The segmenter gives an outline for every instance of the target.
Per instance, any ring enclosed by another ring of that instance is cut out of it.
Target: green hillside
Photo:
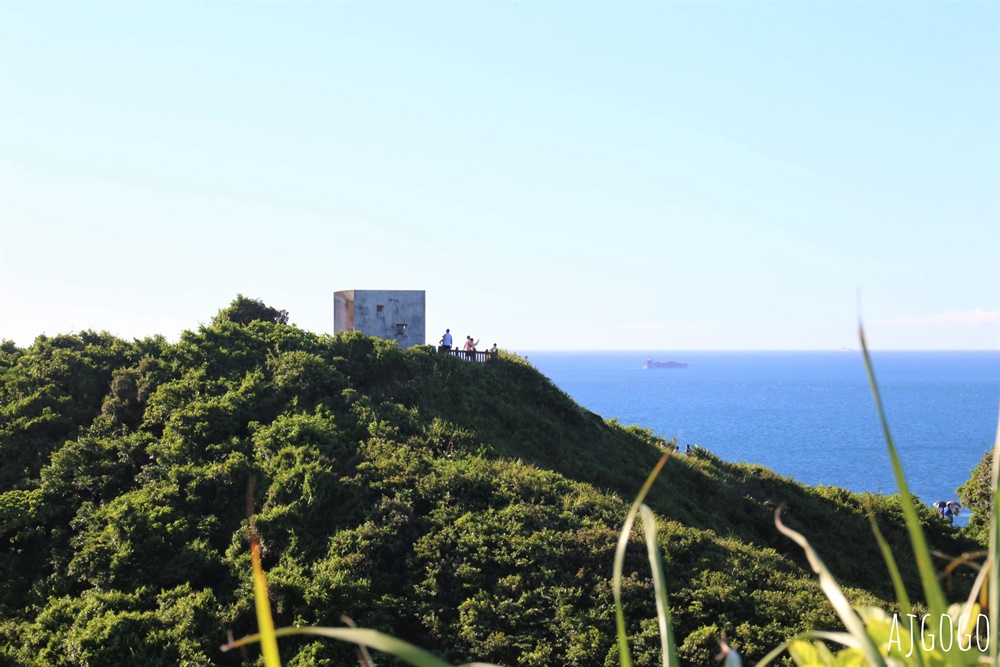
[[[229,630],[238,637],[255,630],[250,570],[248,506],[253,506],[278,625],[341,625],[341,615],[409,641],[455,662],[594,667],[617,663],[610,576],[618,529],[636,492],[662,452],[655,433],[607,420],[579,406],[520,357],[503,353],[483,365],[356,334],[319,336],[286,324],[286,314],[241,297],[198,331],[184,333],[175,345],[160,337],[130,342],[95,332],[38,338],[30,348],[0,347],[0,665],[239,665],[243,658],[218,650]],[[721,635],[752,661],[799,629],[840,627],[799,550],[774,528],[774,510],[785,501],[784,521],[808,536],[855,602],[893,600],[892,589],[862,506],[869,502],[903,566],[910,560],[898,501],[830,488],[806,488],[759,466],[726,463],[700,447],[691,455],[673,455],[646,502],[658,513],[675,631],[686,664],[711,664]],[[637,532],[626,566],[625,602],[638,665],[660,664],[653,596],[644,547]],[[294,637],[280,643],[286,665],[352,665],[352,646]],[[936,548],[955,555],[969,546],[925,509],[925,529]],[[916,572],[904,570],[912,595],[917,595]]]

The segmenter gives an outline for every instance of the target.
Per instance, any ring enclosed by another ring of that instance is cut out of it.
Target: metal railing
[[[438,350],[438,354],[449,354],[464,360],[478,362],[482,363],[487,361],[493,356],[492,352],[488,350],[480,351],[476,350],[472,351],[467,351],[455,348],[448,349],[439,345]]]

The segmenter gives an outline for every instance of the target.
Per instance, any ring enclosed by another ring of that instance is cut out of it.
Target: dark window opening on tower
[[[405,336],[406,334],[407,324],[403,323],[397,323],[395,326],[396,336]]]
[[[384,306],[385,305],[380,304],[376,306],[377,312],[383,312]]]

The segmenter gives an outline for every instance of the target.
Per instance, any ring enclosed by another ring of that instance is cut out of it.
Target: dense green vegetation
[[[960,501],[964,507],[972,513],[966,531],[969,536],[984,544],[988,541],[989,527],[993,513],[993,501],[991,487],[991,474],[993,458],[993,449],[988,449],[978,464],[973,470],[970,479],[958,489]]]
[[[635,493],[662,452],[654,433],[604,420],[578,405],[522,359],[507,353],[481,365],[360,335],[317,336],[287,324],[287,313],[241,297],[206,325],[171,344],[161,337],[129,342],[99,332],[38,338],[30,348],[0,345],[0,665],[237,665],[242,657],[218,651],[229,629],[238,637],[255,629],[248,547],[248,487],[278,625],[338,625],[342,615],[433,651],[455,663],[477,660],[518,665],[616,665],[610,571],[619,526]],[[774,508],[785,501],[784,522],[807,535],[854,601],[887,605],[894,596],[863,507],[872,507],[915,595],[919,591],[897,498],[855,495],[836,488],[805,488],[762,467],[727,463],[698,447],[692,455],[672,457],[646,501],[657,512],[679,654],[687,664],[710,664],[721,635],[753,661],[799,629],[839,626],[798,547],[774,530]],[[659,643],[645,549],[637,535],[625,569],[624,599],[638,665],[659,664]],[[344,644],[296,638],[281,642],[286,665],[351,664],[354,651]],[[934,547],[954,555],[969,546],[926,507],[920,518]]]

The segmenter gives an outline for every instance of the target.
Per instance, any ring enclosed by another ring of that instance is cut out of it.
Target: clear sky
[[[857,346],[858,298],[872,347],[884,349],[1000,349],[1000,2],[751,2],[23,2],[1,0],[0,8],[0,336],[26,346],[37,336],[100,328],[128,338],[197,328],[240,293],[290,311],[291,321],[314,332],[332,331],[332,292],[343,289],[424,289],[430,343],[445,329],[513,349],[834,349]]]

